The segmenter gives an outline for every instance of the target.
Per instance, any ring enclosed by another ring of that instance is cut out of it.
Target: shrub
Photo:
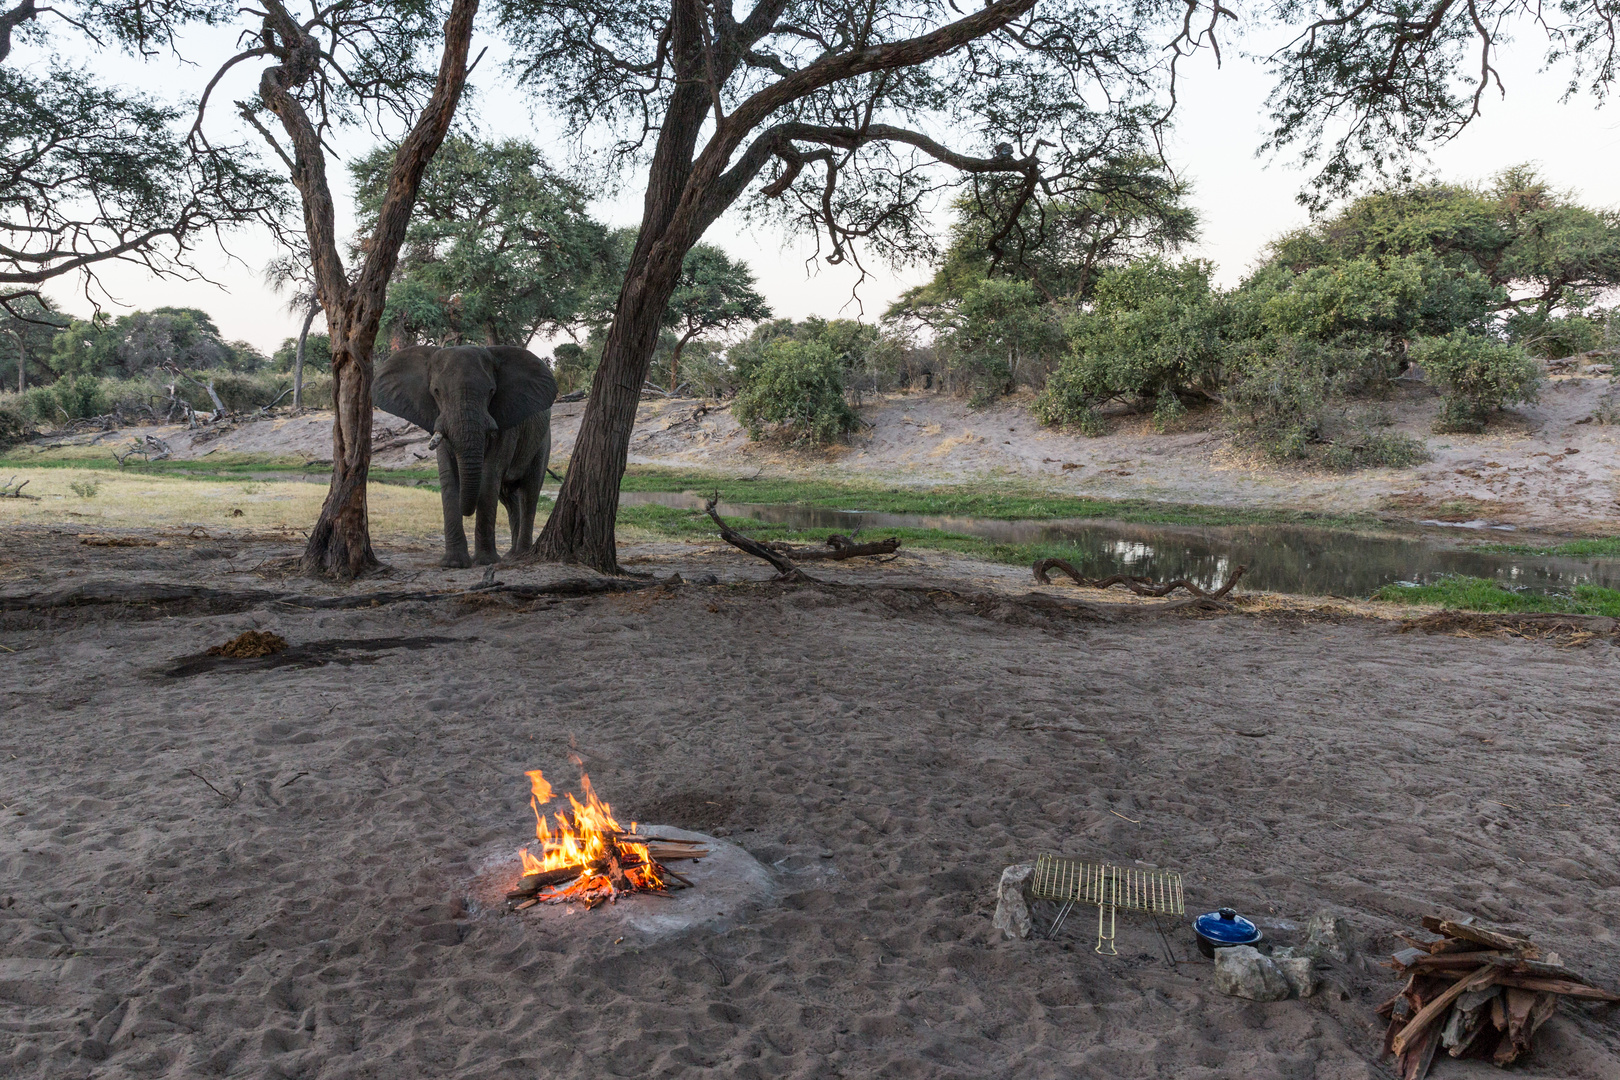
[[[1413,346],[1410,356],[1443,393],[1442,407],[1433,427],[1437,433],[1465,433],[1482,431],[1490,414],[1513,403],[1537,401],[1543,376],[1540,366],[1521,348],[1460,330],[1444,336],[1422,339]]]
[[[1077,423],[1084,413],[1112,400],[1128,398],[1155,403],[1167,422],[1175,410],[1166,405],[1166,397],[1209,392],[1219,387],[1222,377],[1221,329],[1227,318],[1226,306],[1210,285],[1211,264],[1199,260],[1173,265],[1154,257],[1105,272],[1098,283],[1094,309],[1071,319],[1068,328],[1068,354],[1049,379],[1034,408],[1044,423]]]
[[[6,394],[0,397],[0,448],[8,447],[25,439],[33,433],[33,427],[20,394]]]
[[[92,499],[99,493],[99,484],[94,481],[72,481],[69,486],[74,493],[85,499]]]
[[[760,360],[752,369],[733,406],[733,413],[748,431],[750,439],[761,439],[768,427],[776,427],[793,441],[825,445],[856,429],[861,421],[844,397],[844,363],[826,343],[783,338],[768,343]]]

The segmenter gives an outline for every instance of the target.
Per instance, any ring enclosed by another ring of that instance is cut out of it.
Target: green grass
[[[1494,543],[1475,546],[1471,550],[1494,553],[1573,557],[1620,557],[1620,537],[1606,537],[1575,540],[1551,546],[1528,544],[1504,544]]]
[[[1413,604],[1436,604],[1446,609],[1487,612],[1542,612],[1620,617],[1620,590],[1585,585],[1577,586],[1568,594],[1516,592],[1488,579],[1458,576],[1446,578],[1431,585],[1388,585],[1377,592],[1374,599]]]
[[[623,479],[621,490],[637,492],[689,492],[706,496],[718,491],[723,501],[734,503],[796,504],[837,509],[942,516],[960,516],[999,520],[1101,519],[1146,523],[1215,526],[1267,524],[1296,524],[1330,528],[1389,530],[1388,526],[1370,514],[1323,514],[1301,511],[1234,508],[1160,502],[1142,499],[1100,499],[1050,493],[1016,482],[989,481],[964,485],[909,487],[826,480],[748,479],[699,472],[632,466]]]

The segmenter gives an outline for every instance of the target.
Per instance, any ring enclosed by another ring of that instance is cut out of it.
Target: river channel
[[[1293,525],[1190,526],[1130,523],[1090,519],[1014,520],[874,512],[797,505],[721,502],[718,509],[726,517],[745,517],[798,529],[850,533],[860,530],[866,539],[878,539],[886,529],[932,529],[1007,543],[1063,545],[1071,550],[1063,554],[1085,575],[1099,577],[1125,572],[1164,580],[1183,576],[1207,588],[1224,580],[1234,566],[1246,565],[1245,588],[1308,595],[1367,596],[1387,584],[1401,582],[1429,583],[1451,574],[1493,579],[1508,587],[1541,592],[1565,591],[1582,583],[1620,589],[1620,559],[1503,554],[1473,550],[1459,542],[1458,530],[1437,528],[1409,534],[1371,533]],[[704,499],[687,493],[622,492],[620,504],[702,509]]]

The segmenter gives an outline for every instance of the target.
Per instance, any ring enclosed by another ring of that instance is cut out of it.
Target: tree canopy
[[[607,257],[607,230],[586,213],[587,193],[552,170],[533,143],[520,140],[482,141],[464,135],[447,138],[425,173],[389,294],[382,327],[408,341],[524,345],[539,333],[576,323]],[[369,234],[386,194],[393,149],[381,147],[352,164],[361,234]]]
[[[76,274],[90,299],[96,268],[109,261],[133,262],[160,276],[200,276],[190,257],[198,239],[249,224],[277,226],[286,207],[284,185],[238,145],[191,146],[179,127],[191,111],[189,105],[163,103],[147,95],[105,85],[84,68],[62,58],[55,48],[59,34],[71,35],[79,44],[111,45],[148,58],[173,45],[176,33],[187,24],[217,22],[230,5],[182,0],[83,0],[46,6],[23,0],[0,14],[0,163],[0,285],[13,298],[36,294],[46,281]],[[43,76],[18,69],[14,40],[39,57]],[[18,314],[17,302],[0,296],[0,304]]]

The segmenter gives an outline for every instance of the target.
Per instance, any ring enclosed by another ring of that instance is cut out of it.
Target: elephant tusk
[[[442,443],[444,436],[442,432],[435,432],[431,437],[426,447],[431,450],[436,450],[438,446]]]

